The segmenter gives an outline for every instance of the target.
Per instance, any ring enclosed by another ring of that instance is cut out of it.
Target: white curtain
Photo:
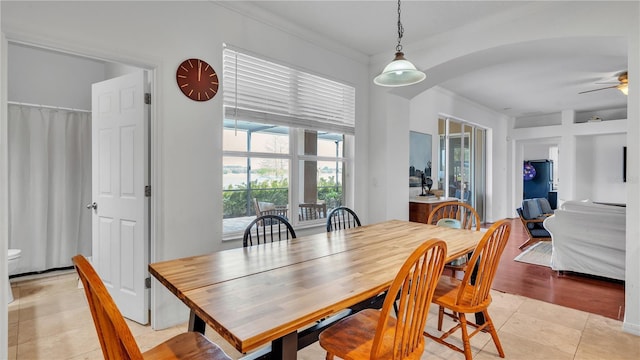
[[[9,168],[9,247],[23,250],[16,274],[45,270],[72,265],[71,256],[80,253],[91,256],[91,212],[85,208],[91,201],[91,113],[10,104],[8,108]]]

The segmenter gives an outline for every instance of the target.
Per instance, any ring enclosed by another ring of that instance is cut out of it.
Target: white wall
[[[590,177],[592,173],[588,166],[580,166],[578,159],[591,163],[594,155],[594,151],[592,141],[586,141],[592,138],[590,137],[583,137],[576,139],[576,161],[575,194],[574,198],[577,200],[593,200],[593,196],[591,192],[592,188],[591,184],[592,180]]]
[[[530,160],[534,160],[549,159],[549,145],[541,143],[536,142],[534,143],[529,143],[525,145],[524,154],[524,161]]]
[[[8,161],[6,149],[8,149],[7,125],[6,116],[7,112],[6,99],[6,81],[0,81],[0,184],[8,184]],[[0,186],[0,255],[8,252],[8,187],[4,185]],[[7,357],[8,349],[8,318],[7,303],[3,300],[0,304],[0,357]],[[7,69],[6,65],[7,61],[7,43],[4,34],[0,33],[0,79],[6,78],[7,73]],[[0,280],[3,285],[6,278],[8,281],[8,263],[6,258],[0,256]],[[7,299],[8,295],[6,286],[0,286],[0,299]],[[2,11],[0,6],[0,16],[2,16]]]
[[[640,224],[638,220],[640,216],[640,148],[638,141],[640,137],[640,20],[640,7],[637,2],[635,10],[628,11],[628,15],[636,20],[632,23],[627,25],[629,33],[628,39],[629,59],[628,57],[629,69],[628,116],[629,120],[626,129],[628,141],[627,146],[627,182],[626,186],[627,202],[626,235],[626,267],[625,290],[625,316],[623,324],[623,330],[640,336],[640,264],[638,260],[640,256]]]
[[[626,203],[626,184],[623,180],[623,147],[627,144],[626,134],[613,134],[607,135],[579,136],[576,142],[577,151],[576,162],[577,166],[576,173],[576,199],[588,199],[599,202]]]
[[[91,110],[91,84],[105,79],[105,62],[61,53],[10,42],[8,49],[8,100],[10,101],[87,110]]]
[[[507,172],[506,174],[507,153],[506,142],[501,140],[506,138],[508,118],[492,110],[477,104],[441,88],[436,87],[422,93],[411,100],[411,115],[410,122],[411,130],[428,133],[434,136],[432,153],[436,154],[433,160],[433,168],[438,169],[438,118],[450,116],[476,125],[486,129],[488,137],[487,162],[487,187],[486,221],[491,222],[510,216],[510,213],[505,206],[508,198],[508,193],[498,189],[506,189]],[[489,141],[492,137],[493,141]]]
[[[124,75],[140,70],[140,68],[57,51],[19,43],[8,43],[8,81],[8,101],[85,110],[91,110],[91,84]]]
[[[140,70],[140,68],[133,66],[129,66],[124,64],[116,63],[105,63],[105,80],[129,74]],[[149,78],[151,74],[148,74]]]
[[[237,244],[222,244],[222,187],[221,164],[222,95],[203,103],[191,101],[180,92],[175,82],[175,69],[184,59],[195,57],[206,59],[221,75],[222,71],[222,50],[225,43],[353,85],[356,89],[356,170],[354,181],[358,183],[367,178],[368,89],[369,81],[366,63],[321,48],[302,39],[299,33],[287,33],[242,15],[213,2],[189,2],[187,12],[184,2],[41,2],[36,4],[25,2],[2,2],[2,30],[8,39],[41,45],[155,70],[152,138],[154,203],[156,211],[151,259],[155,261],[209,252]],[[155,282],[153,292],[157,298],[153,305],[156,326],[162,327],[186,320],[186,307]],[[364,186],[356,189],[356,210],[366,219],[367,199]]]
[[[521,117],[514,119],[514,124],[513,128],[530,128],[542,126],[560,125],[562,121],[561,117],[561,113],[556,113],[552,114],[548,114],[540,115],[533,116]]]

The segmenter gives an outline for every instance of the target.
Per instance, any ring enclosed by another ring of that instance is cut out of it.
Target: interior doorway
[[[15,150],[14,144],[27,145],[28,151],[14,157],[13,166],[9,166],[8,185],[10,194],[17,188],[14,174],[26,172],[23,177],[27,180],[23,188],[29,201],[9,201],[9,247],[22,249],[21,267],[13,275],[36,273],[72,266],[71,257],[78,253],[91,257],[93,251],[91,244],[92,233],[91,210],[86,207],[92,203],[91,186],[92,177],[91,164],[91,142],[92,84],[134,73],[147,73],[146,88],[153,89],[154,68],[145,68],[50,48],[45,45],[9,40],[7,44],[7,101],[9,116],[13,113],[30,112],[35,116],[26,127],[26,135],[19,137],[8,136],[8,149]],[[59,172],[60,164],[75,162],[81,156],[84,160],[62,171],[61,184],[67,183],[70,178],[82,183],[81,190],[89,193],[76,195],[74,199],[66,201],[63,207],[53,200],[66,197],[68,193],[74,190],[74,186],[67,186],[63,189],[52,186],[43,191],[35,192],[29,178],[35,178],[37,172],[47,175],[52,171]],[[12,204],[31,203],[36,209],[43,208],[45,216],[29,218],[30,211],[13,211]],[[146,259],[150,259],[149,249],[154,237],[150,227],[155,201],[151,201],[150,210],[151,216],[145,222],[147,236]],[[151,158],[154,147],[153,130],[147,133],[148,158],[143,163],[151,175]],[[62,148],[61,152],[73,156],[51,163],[48,158],[52,148]],[[67,132],[80,121],[73,114],[83,114],[83,129],[89,131],[73,131],[67,138],[56,136]],[[19,123],[24,129],[26,122],[8,117],[6,125],[10,133]],[[48,243],[51,234],[64,233],[63,239],[72,239],[67,242]],[[28,233],[29,227],[34,228],[38,222],[43,223],[38,234]],[[44,160],[36,162],[31,161],[35,152]],[[79,141],[83,146],[69,146],[69,140]],[[154,111],[149,111],[149,122],[153,124]],[[145,271],[140,275],[142,282],[149,274]],[[26,230],[21,233],[13,231],[22,227]],[[43,125],[42,117],[52,121]],[[152,175],[148,185],[155,182]],[[39,138],[28,131],[39,133]],[[53,127],[62,128],[52,132]],[[146,309],[150,308],[147,300]]]
[[[70,259],[74,252],[90,255],[91,215],[83,206],[91,202],[91,84],[140,70],[128,65],[72,54],[35,45],[9,41],[7,52],[7,65],[8,137],[10,161],[9,172],[9,193],[17,196],[16,191],[24,191],[22,195],[14,199],[9,215],[10,228],[9,247],[22,249],[22,254],[18,274],[44,271],[73,265]],[[56,238],[61,233],[74,244]],[[44,178],[40,187],[35,179]],[[76,187],[64,187],[73,182]],[[64,200],[62,194],[73,199]]]
[[[522,143],[523,159],[520,170],[522,186],[522,199],[535,198],[540,197],[548,199],[552,209],[555,209],[558,205],[559,175],[559,139],[555,138],[549,138],[545,139],[538,139],[531,141],[526,141]]]

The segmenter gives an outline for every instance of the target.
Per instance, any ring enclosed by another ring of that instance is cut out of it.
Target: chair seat
[[[484,301],[477,305],[471,307],[471,293],[467,289],[472,290],[471,285],[465,288],[465,293],[460,302],[456,305],[458,293],[461,283],[459,279],[447,276],[442,276],[439,280],[438,284],[434,293],[432,302],[440,306],[443,306],[451,310],[456,312],[471,313],[480,312],[488,307],[492,300],[490,294]]]
[[[186,332],[178,335],[149,350],[142,355],[145,360],[174,359],[196,360],[199,359],[212,359],[216,360],[231,359],[219,346],[209,340],[201,333],[193,332]]]
[[[371,355],[371,349],[378,324],[380,316],[380,310],[366,309],[353,315],[346,317],[322,332],[320,335],[320,343],[330,349],[338,357],[346,360],[369,359]],[[395,319],[390,317],[387,323],[387,333],[383,341],[383,350],[380,359],[389,359],[393,358],[390,353],[393,346],[393,333],[395,330]]]
[[[430,239],[421,244],[405,261],[387,291],[381,310],[367,309],[341,320],[322,332],[319,337],[320,346],[327,351],[326,360],[333,360],[335,356],[348,360],[419,360],[424,352],[425,341],[424,330],[428,315],[428,310],[438,279],[442,273],[447,249],[444,240]],[[391,313],[394,309],[397,304],[395,318]]]
[[[551,240],[551,236],[549,232],[545,229],[543,223],[548,216],[542,216],[541,214],[539,218],[533,218],[529,219],[525,217],[523,208],[517,208],[517,212],[525,230],[529,237],[524,243],[519,246],[521,250],[539,241]],[[524,208],[524,201],[523,202],[523,206]]]
[[[529,232],[533,238],[550,238],[551,236],[549,232],[545,229],[530,229]]]

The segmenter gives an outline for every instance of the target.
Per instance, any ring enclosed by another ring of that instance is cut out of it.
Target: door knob
[[[86,208],[92,210],[90,209],[97,210],[97,208],[98,204],[95,202],[92,203],[87,205],[86,204]]]

